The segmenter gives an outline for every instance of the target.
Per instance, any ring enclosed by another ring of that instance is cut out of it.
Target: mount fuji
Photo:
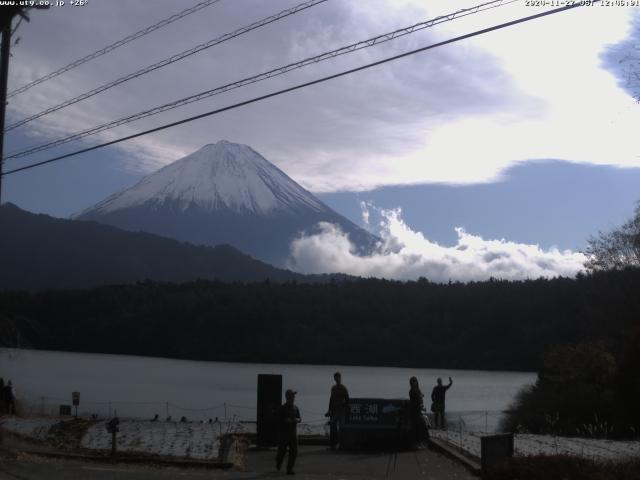
[[[296,236],[317,231],[319,222],[327,222],[339,225],[362,254],[375,246],[377,238],[328,207],[249,146],[222,141],[205,146],[193,153],[166,166],[144,178],[138,183],[111,196],[75,216],[79,220],[91,220],[128,230],[149,232],[198,245],[229,244],[261,260],[283,267],[289,258],[291,242]]]

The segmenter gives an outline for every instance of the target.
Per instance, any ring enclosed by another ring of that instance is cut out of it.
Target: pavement
[[[53,458],[21,453],[9,455],[5,453],[0,455],[0,480],[65,480],[102,479],[131,480],[197,479],[204,478],[210,479],[241,480],[280,478],[350,480],[379,479],[402,480],[420,479],[441,480],[469,480],[477,478],[459,463],[440,453],[428,449],[415,451],[391,453],[380,452],[364,453],[334,452],[323,446],[301,446],[295,469],[296,473],[294,477],[275,471],[275,450],[250,450],[246,453],[240,470],[218,470],[165,466],[157,466],[150,464],[127,464]]]

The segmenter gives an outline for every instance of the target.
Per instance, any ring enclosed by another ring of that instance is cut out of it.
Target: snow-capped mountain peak
[[[143,231],[200,245],[212,245],[229,244],[263,261],[284,266],[289,258],[291,243],[296,237],[315,230],[320,222],[328,222],[339,226],[364,253],[371,250],[377,239],[328,207],[249,146],[223,141],[206,145],[195,152],[149,175],[132,187],[122,190],[76,216],[77,220],[90,220],[133,231]]]
[[[248,146],[222,140],[214,144],[208,144],[195,152],[164,167],[141,180],[138,184],[117,193],[91,208],[92,212],[103,214],[132,207],[169,204],[177,205],[182,211],[194,205],[208,212],[227,210],[239,213],[270,214],[277,212],[295,211],[310,209],[317,212],[326,211],[327,207],[278,168]]]

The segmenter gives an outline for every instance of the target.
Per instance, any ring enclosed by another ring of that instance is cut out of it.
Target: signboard
[[[72,392],[72,404],[77,407],[79,405],[80,401],[80,392]]]
[[[340,448],[346,450],[390,449],[394,451],[404,448],[410,443],[412,435],[410,430],[409,415],[409,401],[396,399],[362,398],[350,398],[348,406],[345,424],[340,433]]]
[[[513,434],[501,434],[481,437],[481,461],[482,471],[485,472],[496,464],[500,460],[513,456],[514,448],[514,438]]]
[[[69,405],[60,405],[59,408],[59,412],[60,416],[70,416],[71,414],[71,406]]]
[[[390,399],[358,398],[350,398],[347,411],[346,425],[365,425],[382,427],[386,426],[396,428],[407,424],[408,420],[408,400]]]

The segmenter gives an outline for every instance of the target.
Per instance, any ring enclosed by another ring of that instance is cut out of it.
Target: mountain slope
[[[132,283],[149,279],[161,281],[182,282],[200,278],[244,282],[269,280],[276,281],[312,281],[321,279],[317,277],[308,277],[288,271],[275,268],[245,255],[230,246],[200,247],[146,233],[133,233],[93,222],[82,222],[29,213],[12,204],[4,204],[0,209],[0,223],[3,232],[10,232],[0,236],[0,289],[17,289],[36,290],[51,288],[83,288],[106,284]]]
[[[259,259],[279,265],[286,264],[291,241],[303,232],[315,231],[317,223],[323,221],[338,224],[364,252],[374,245],[376,238],[327,206],[248,146],[221,141],[206,146],[142,179],[138,184],[117,193],[74,217],[81,220],[92,220],[130,230],[150,232],[200,245],[230,244]]]

